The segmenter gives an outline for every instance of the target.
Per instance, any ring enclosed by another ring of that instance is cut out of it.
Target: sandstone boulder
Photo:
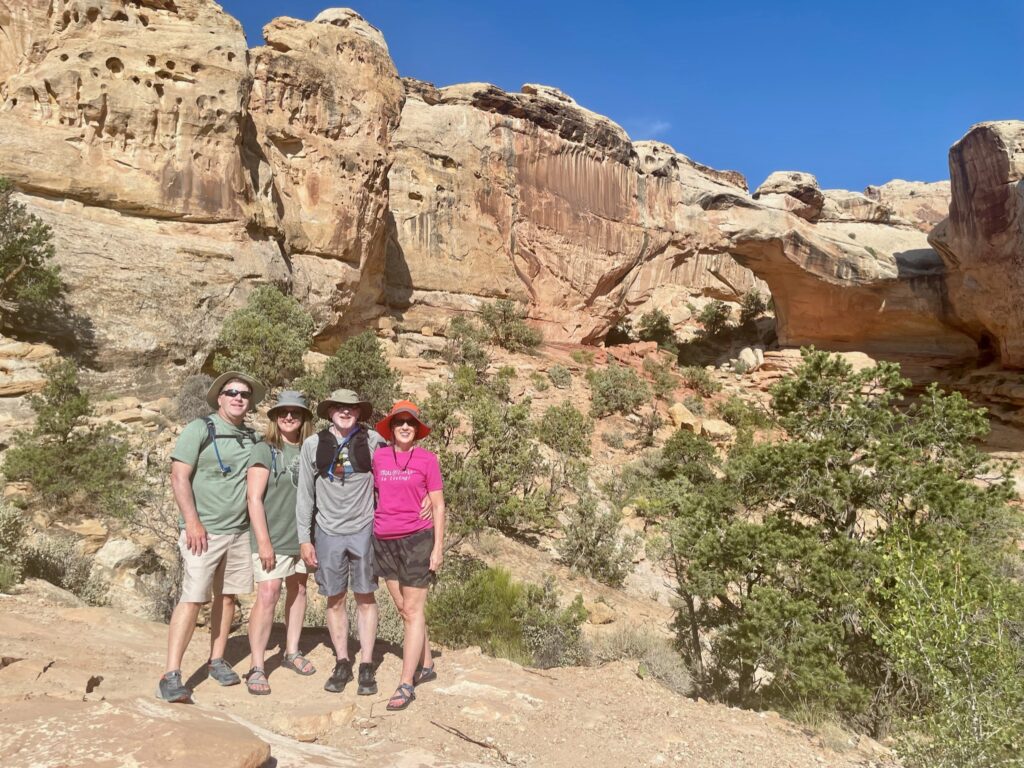
[[[753,192],[753,198],[762,202],[766,205],[789,211],[809,221],[816,221],[820,216],[824,205],[825,199],[816,179],[812,174],[795,171],[775,171]]]
[[[864,195],[891,210],[894,216],[893,222],[904,222],[924,232],[929,232],[948,215],[951,197],[950,181],[929,182],[918,182],[896,179],[879,186],[869,186],[864,190]]]
[[[952,147],[949,155],[952,195],[948,218],[936,227],[929,240],[942,256],[948,270],[948,298],[961,324],[976,341],[984,356],[996,356],[1004,366],[1024,369],[1024,306],[1019,299],[1024,293],[1024,271],[1021,267],[1024,242],[1024,121],[978,123]]]

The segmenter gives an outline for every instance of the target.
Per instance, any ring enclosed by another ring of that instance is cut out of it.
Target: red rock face
[[[991,349],[1005,367],[1024,368],[1024,307],[1020,299],[1024,291],[1024,124],[1020,120],[977,124],[951,148],[949,156],[952,196],[948,219],[938,225],[929,239],[946,263],[949,301],[959,322],[983,349]]]

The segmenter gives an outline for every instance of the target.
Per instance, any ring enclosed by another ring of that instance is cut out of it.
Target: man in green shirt
[[[244,373],[229,371],[217,377],[207,393],[207,402],[217,412],[206,418],[193,420],[182,432],[171,456],[171,487],[181,515],[179,544],[184,566],[181,598],[171,617],[166,670],[158,686],[158,698],[173,702],[190,701],[192,692],[182,683],[180,664],[193,633],[200,608],[214,596],[211,612],[211,653],[208,667],[209,675],[222,685],[237,685],[241,680],[223,657],[233,615],[235,595],[252,592],[252,567],[249,543],[246,497],[246,476],[251,450],[258,440],[254,432],[243,424],[246,415],[266,394],[263,385]]]

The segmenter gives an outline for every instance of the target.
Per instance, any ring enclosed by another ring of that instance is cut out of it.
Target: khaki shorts
[[[226,595],[247,594],[253,592],[253,579],[249,531],[229,534],[207,534],[208,548],[205,553],[196,556],[187,548],[185,532],[181,531],[179,538],[179,547],[183,560],[183,579],[180,602],[205,603],[211,601],[211,593]]]
[[[254,553],[251,555],[254,577],[257,583],[273,580],[284,579],[297,573],[302,574],[308,573],[306,565],[299,556],[275,554],[275,566],[270,572],[264,570],[258,554]]]

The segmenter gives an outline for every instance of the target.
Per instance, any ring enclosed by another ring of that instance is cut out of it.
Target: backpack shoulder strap
[[[217,436],[215,424],[210,416],[205,416],[201,418],[206,426],[206,433],[199,447],[199,453],[201,453],[214,442]]]
[[[349,458],[354,471],[358,473],[364,473],[372,471],[372,458],[370,454],[369,444],[367,432],[365,428],[360,428],[358,432],[352,436],[350,443],[350,449]]]
[[[336,439],[329,429],[324,429],[317,433],[318,440],[315,460],[318,473],[322,478],[327,478],[332,465],[336,457],[338,445]]]

